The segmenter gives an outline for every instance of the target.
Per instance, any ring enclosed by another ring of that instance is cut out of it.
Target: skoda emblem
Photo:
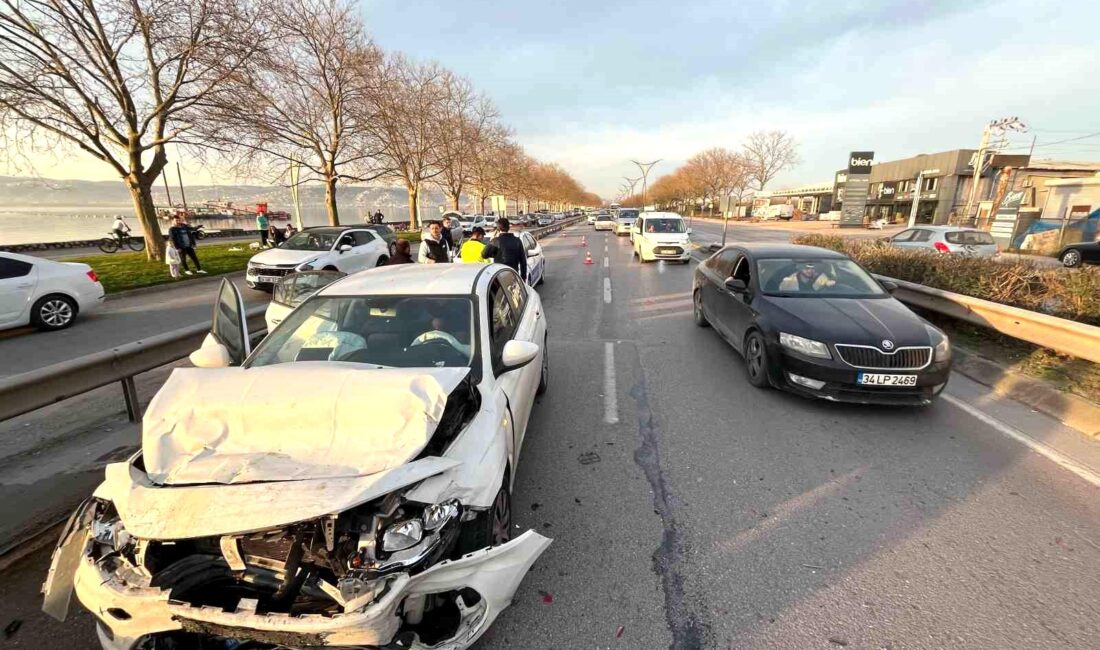
[[[887,339],[882,341],[881,345],[884,350],[889,351],[894,349],[895,345],[892,341]]]

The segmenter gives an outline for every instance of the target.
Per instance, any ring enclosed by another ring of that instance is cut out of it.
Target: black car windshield
[[[796,297],[857,298],[882,297],[887,295],[874,279],[855,263],[846,259],[805,259],[771,258],[758,260],[757,264],[759,285],[765,295]]]
[[[598,215],[596,218],[597,221],[611,221],[614,219],[609,215]]]
[[[320,251],[326,251],[331,250],[339,235],[337,232],[319,232],[303,231],[295,234],[288,239],[280,248],[295,250]]]
[[[289,315],[256,349],[247,365],[255,367],[300,361],[342,361],[389,367],[471,367],[475,357],[473,307],[471,298],[450,296],[358,296],[352,297],[314,296]]]
[[[645,232],[649,233],[672,234],[685,232],[684,223],[682,219],[665,218],[647,218],[644,222],[644,228]]]

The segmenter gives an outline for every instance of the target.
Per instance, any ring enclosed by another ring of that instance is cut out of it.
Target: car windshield
[[[883,297],[887,295],[874,279],[853,261],[845,259],[799,259],[774,258],[757,260],[759,286],[766,295],[794,297],[820,297],[843,298]]]
[[[684,233],[685,229],[684,224],[682,219],[665,218],[650,218],[645,220],[644,230],[648,233],[670,234],[673,233]]]
[[[287,249],[296,250],[319,251],[326,251],[331,250],[340,233],[332,232],[320,232],[302,231],[291,236],[281,247]]]
[[[342,361],[386,367],[470,367],[475,359],[473,303],[469,297],[439,296],[314,296],[292,313],[258,346],[247,365],[255,367],[300,361]]]
[[[632,220],[637,218],[639,211],[632,209],[628,209],[624,210],[619,210],[619,218],[628,218]]]
[[[598,221],[611,221],[614,219],[609,215],[600,215],[595,219]]]

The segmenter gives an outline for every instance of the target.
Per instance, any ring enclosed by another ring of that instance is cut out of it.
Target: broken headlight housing
[[[382,549],[387,552],[395,552],[405,550],[414,546],[422,540],[424,529],[423,522],[419,519],[409,519],[392,524],[384,531]]]

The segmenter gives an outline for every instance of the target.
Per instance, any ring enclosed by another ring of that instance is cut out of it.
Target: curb
[[[161,292],[166,292],[182,286],[190,286],[200,284],[206,284],[224,278],[233,278],[245,275],[245,270],[219,274],[215,274],[184,281],[168,282],[107,294],[106,294],[103,301],[109,301],[136,296]]]
[[[954,360],[952,369],[969,378],[992,389],[994,393],[1008,397],[1053,417],[1069,427],[1076,429],[1092,440],[1100,439],[1100,406],[1079,396],[1063,392],[1040,380],[1027,377],[968,351],[954,347]]]

